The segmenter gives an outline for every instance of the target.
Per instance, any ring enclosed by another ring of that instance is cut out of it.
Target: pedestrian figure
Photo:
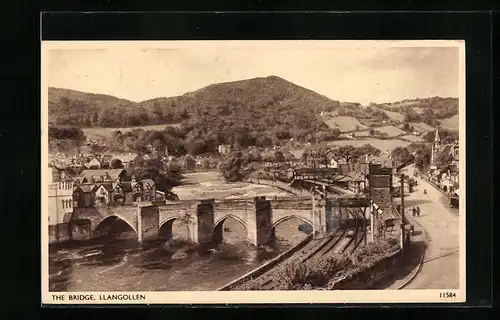
[[[414,217],[416,216],[416,210],[414,206],[412,209],[413,218]]]
[[[420,209],[417,205],[416,211],[418,218],[420,215]]]

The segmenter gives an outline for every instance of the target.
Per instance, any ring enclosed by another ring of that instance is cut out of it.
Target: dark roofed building
[[[76,186],[73,191],[73,196],[74,206],[77,207],[90,207],[95,205],[95,196],[94,192],[95,186],[94,184],[83,184],[85,185]]]
[[[125,169],[101,169],[99,170],[85,170],[78,176],[85,178],[87,183],[93,183],[108,182],[115,183],[122,182],[125,177],[126,177],[127,173]]]
[[[152,201],[156,199],[156,186],[155,182],[151,179],[144,179],[140,181],[140,183],[143,189],[143,201]]]

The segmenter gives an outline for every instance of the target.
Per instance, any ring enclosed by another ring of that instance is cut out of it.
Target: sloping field
[[[425,109],[426,108],[414,107],[412,109],[419,114],[422,114]]]
[[[403,115],[397,112],[389,111],[381,109],[378,109],[386,113],[391,120],[396,121],[403,121],[404,117]]]
[[[420,122],[421,123],[413,123],[411,124],[415,129],[416,130],[424,132],[428,132],[433,131],[436,129],[424,123]]]
[[[391,108],[397,108],[407,106],[413,105],[419,103],[416,101],[403,101],[401,102],[395,103],[390,105]]]
[[[424,140],[421,137],[412,135],[404,135],[406,136],[402,136],[401,138],[414,142],[421,142]]]
[[[358,130],[363,130],[367,128],[367,127],[360,123],[356,118],[347,116],[338,116],[324,121],[329,127],[333,128],[337,128],[342,132],[346,132]]]
[[[360,131],[355,133],[355,136],[358,137],[369,137],[370,135],[368,130],[363,130],[365,131]]]
[[[385,126],[381,127],[377,127],[376,130],[379,131],[383,133],[387,133],[389,136],[390,137],[394,137],[399,135],[404,134],[404,131],[396,127],[392,126]]]
[[[455,115],[455,116],[446,119],[440,120],[441,126],[442,128],[452,130],[459,130],[459,115]]]
[[[165,127],[170,126],[178,127],[180,124],[162,124],[160,125],[138,126],[133,127],[111,128],[103,128],[99,127],[91,128],[82,128],[82,129],[86,136],[90,139],[95,139],[106,138],[110,136],[115,131],[119,130],[123,132],[131,131],[135,129],[152,130],[163,130]]]
[[[384,140],[374,139],[358,139],[360,140],[354,139],[356,140],[340,140],[328,142],[327,145],[332,146],[336,146],[351,145],[355,147],[359,147],[366,144],[370,144],[376,148],[382,151],[387,151],[385,150],[391,151],[397,147],[407,147],[410,143],[410,142],[397,139]]]

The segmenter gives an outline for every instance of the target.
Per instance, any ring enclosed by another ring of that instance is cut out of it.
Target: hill
[[[453,121],[458,119],[458,117],[453,118],[459,114],[458,104],[459,100],[455,98],[432,97],[428,98],[411,99],[395,102],[379,104],[372,104],[372,106],[385,111],[393,119],[397,119],[404,122],[416,123],[421,122],[434,127],[440,123],[440,120],[449,119],[446,123],[448,127],[453,127]],[[458,122],[457,120],[456,126],[458,126]]]
[[[106,108],[123,107],[133,103],[131,101],[108,95],[87,93],[74,90],[49,87],[48,93],[49,122],[61,125],[70,125],[89,126],[92,122],[97,123],[99,114]]]
[[[276,145],[282,145],[291,140],[302,142],[320,142],[338,139],[341,131],[361,130],[380,125],[395,126],[401,122],[396,120],[393,114],[401,114],[416,123],[428,118],[430,114],[440,116],[431,119],[447,119],[458,107],[458,99],[440,98],[418,99],[391,104],[371,104],[368,108],[352,102],[339,102],[275,76],[230,82],[213,84],[181,96],[156,98],[140,102],[135,102],[106,95],[85,93],[67,89],[49,88],[49,115],[51,123],[57,125],[69,125],[85,128],[85,134],[99,139],[108,150],[127,151],[138,151],[150,143],[159,150],[167,146],[172,153],[183,154],[202,154],[216,151],[219,144],[228,144],[245,147],[252,146],[267,148]],[[424,109],[421,114],[410,109],[409,105]]]
[[[301,108],[305,109],[316,114],[322,111],[351,112],[360,109],[358,103],[345,103],[332,100],[324,96],[275,76],[264,77],[232,82],[213,84],[195,91],[177,97],[157,98],[137,103],[105,95],[91,94],[65,89],[49,88],[49,115],[54,124],[65,125],[115,127],[178,123],[191,118],[200,116],[206,113],[223,116],[242,113],[242,109],[248,110],[248,114],[257,108],[283,111],[294,110]]]
[[[121,129],[125,127],[139,126],[146,130],[143,134],[136,130],[122,131],[119,136],[107,135],[108,139],[120,138],[123,142],[113,141],[116,145],[126,144],[130,149],[157,140],[169,145],[173,138],[177,143],[172,149],[185,150],[195,154],[215,151],[218,144],[227,144],[247,146],[269,147],[291,139],[298,141],[328,141],[338,137],[341,130],[332,128],[323,122],[322,113],[336,113],[362,114],[366,112],[356,103],[334,101],[324,96],[275,76],[231,82],[214,84],[176,97],[152,99],[138,103],[103,95],[96,95],[53,88],[49,88],[49,114],[53,124],[86,127],[86,132],[98,137],[102,132],[99,127]],[[155,135],[144,126],[176,124],[176,129],[160,130],[160,134]],[[185,142],[180,146],[179,139]]]

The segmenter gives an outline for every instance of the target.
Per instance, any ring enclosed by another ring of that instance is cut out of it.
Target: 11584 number
[[[456,293],[454,292],[441,292],[440,294],[440,298],[456,298]]]

